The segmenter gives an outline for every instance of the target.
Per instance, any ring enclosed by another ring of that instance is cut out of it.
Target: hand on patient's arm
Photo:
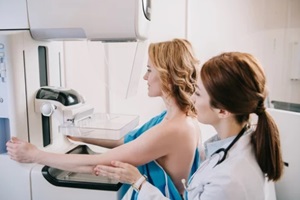
[[[136,167],[127,163],[125,163],[118,161],[112,161],[111,164],[113,166],[97,165],[94,169],[94,171],[96,175],[100,175],[109,177],[123,183],[132,184],[136,182],[142,176],[139,171]]]
[[[36,159],[40,150],[35,146],[27,142],[21,140],[15,137],[12,137],[11,140],[6,143],[7,148],[7,152],[11,159],[23,163],[32,163],[36,162]]]
[[[106,176],[110,178],[114,179],[120,182],[129,184],[134,185],[132,184],[137,184],[137,182],[142,176],[136,167],[132,165],[125,163],[117,161],[111,161],[112,166],[98,165],[94,168],[95,174],[98,175]],[[139,190],[139,195],[138,199],[150,200],[154,199],[159,200],[169,200],[168,198],[164,197],[164,196],[160,191],[159,189],[149,183],[144,179],[144,181],[140,183],[138,188]]]

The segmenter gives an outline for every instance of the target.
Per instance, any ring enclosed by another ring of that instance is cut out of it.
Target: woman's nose
[[[147,80],[148,77],[146,72],[143,77],[144,80]]]

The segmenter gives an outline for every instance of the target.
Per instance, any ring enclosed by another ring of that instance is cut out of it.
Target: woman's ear
[[[231,116],[231,113],[229,111],[222,109],[218,109],[218,114],[219,118],[226,118]]]

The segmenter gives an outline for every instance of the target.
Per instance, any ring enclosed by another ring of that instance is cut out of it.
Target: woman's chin
[[[151,97],[155,97],[157,96],[152,93],[148,92],[148,96]]]

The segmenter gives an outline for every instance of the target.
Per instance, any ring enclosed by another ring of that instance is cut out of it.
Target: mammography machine
[[[92,105],[87,105],[81,95],[72,89],[64,88],[64,40],[87,40],[113,42],[144,41],[147,37],[151,15],[151,6],[148,0],[119,0],[89,1],[53,0],[49,1],[29,0],[14,0],[8,1],[0,0],[0,138],[0,200],[24,200],[71,199],[75,200],[86,199],[119,199],[122,184],[100,177],[66,172],[40,165],[32,164],[21,164],[13,161],[7,156],[5,143],[13,136],[30,142],[47,151],[63,153],[76,153],[85,154],[98,153],[86,146],[71,143],[64,136],[70,134],[85,137],[97,137],[111,139],[118,139],[135,127],[138,123],[138,116],[93,113]]]

